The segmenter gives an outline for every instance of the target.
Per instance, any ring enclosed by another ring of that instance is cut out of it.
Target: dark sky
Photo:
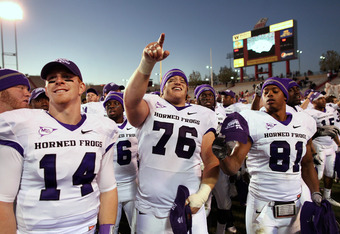
[[[252,29],[258,20],[264,17],[268,18],[267,26],[294,18],[298,25],[298,49],[303,51],[300,58],[301,71],[319,71],[319,56],[329,50],[334,50],[340,53],[340,1],[333,0],[318,1],[314,0],[306,1],[292,0],[280,1],[269,0],[247,1],[215,0],[208,1],[198,0],[84,0],[24,0],[18,1],[24,12],[23,19],[17,23],[19,70],[30,75],[39,75],[44,64],[57,58],[67,58],[75,62],[81,70],[86,83],[103,84],[113,81],[119,84],[125,84],[139,63],[143,49],[149,42],[156,41],[161,33],[165,32],[165,39],[164,48],[170,51],[170,55],[162,64],[163,75],[167,70],[174,68],[180,68],[188,75],[194,71],[199,71],[203,77],[210,74],[206,66],[210,64],[210,48],[212,51],[213,72],[218,73],[221,66],[229,66],[231,61],[226,59],[226,54],[232,52],[232,36]],[[3,21],[5,52],[14,52],[14,26],[13,22]],[[285,72],[285,62],[273,64],[274,76]],[[15,69],[15,57],[6,56],[5,61],[6,67]],[[151,78],[157,81],[160,68],[157,64]],[[291,62],[291,71],[298,71],[298,59]],[[254,74],[254,67],[250,67],[245,70],[250,74]]]

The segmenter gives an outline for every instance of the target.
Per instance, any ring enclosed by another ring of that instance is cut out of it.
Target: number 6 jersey
[[[300,112],[291,114],[287,113],[287,120],[283,122],[279,122],[266,112],[245,110],[240,113],[247,122],[249,129],[249,136],[253,142],[246,162],[251,178],[249,190],[255,198],[262,200],[281,201],[291,201],[296,200],[301,191],[301,172],[300,163],[306,152],[306,145],[308,140],[313,136],[316,131],[316,123],[312,118],[305,114]]]
[[[196,105],[188,105],[184,107],[176,107],[165,100],[155,95],[145,95],[144,100],[149,104],[150,112],[144,123],[137,131],[137,137],[139,141],[138,150],[139,156],[138,191],[136,201],[136,208],[143,213],[151,213],[158,217],[166,217],[168,216],[177,192],[178,185],[183,185],[187,186],[191,194],[197,192],[201,181],[201,147],[203,136],[210,131],[215,131],[217,124],[215,113],[211,110],[205,107]]]
[[[117,126],[112,120],[103,117],[83,115],[81,121],[76,125],[68,125],[60,123],[43,110],[20,109],[0,114],[0,144],[12,147],[19,153],[19,168],[22,164],[22,173],[19,191],[17,197],[16,217],[19,231],[23,233],[83,233],[88,231],[96,224],[99,205],[99,193],[113,190],[116,186],[113,168],[113,154],[111,149],[117,137]],[[14,202],[13,188],[0,188],[0,201]],[[5,161],[10,159],[0,154],[2,162],[13,165]],[[1,173],[1,181],[7,180]],[[6,177],[11,178],[11,169]]]

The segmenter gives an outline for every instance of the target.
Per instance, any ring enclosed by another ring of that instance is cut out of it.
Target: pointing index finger
[[[164,39],[165,39],[165,35],[166,34],[162,33],[159,38],[158,40],[158,44],[162,47],[163,47]]]

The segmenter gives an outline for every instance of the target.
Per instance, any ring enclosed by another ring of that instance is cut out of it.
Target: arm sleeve
[[[236,112],[233,113],[228,115],[227,116],[222,125],[221,130],[221,134],[225,135],[225,139],[227,142],[230,141],[239,141],[243,143],[244,144],[246,144],[248,139],[249,134],[249,130],[247,121],[240,114]]]
[[[4,145],[0,145],[0,197],[0,201],[7,202],[13,202],[17,194],[19,188],[21,177],[22,172],[23,158],[18,151],[11,147]]]

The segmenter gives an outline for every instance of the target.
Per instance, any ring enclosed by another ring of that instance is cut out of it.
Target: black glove
[[[258,84],[257,84],[255,88],[255,92],[258,97],[261,97],[262,95],[262,90],[263,82],[262,82]]]
[[[235,144],[234,142],[225,142],[225,138],[221,136],[220,137],[216,137],[214,141],[212,146],[212,150],[214,154],[219,160],[223,160],[224,159],[228,156],[229,156]]]
[[[323,195],[319,192],[313,192],[311,196],[312,201],[316,204],[316,205],[321,206],[322,196]]]
[[[320,165],[324,162],[323,161],[316,152],[314,155],[313,153],[313,160],[315,165]]]
[[[340,129],[333,125],[325,125],[327,126],[319,127],[318,127],[317,131],[317,135],[320,136],[331,136],[329,137],[333,138],[338,135],[340,135]]]

